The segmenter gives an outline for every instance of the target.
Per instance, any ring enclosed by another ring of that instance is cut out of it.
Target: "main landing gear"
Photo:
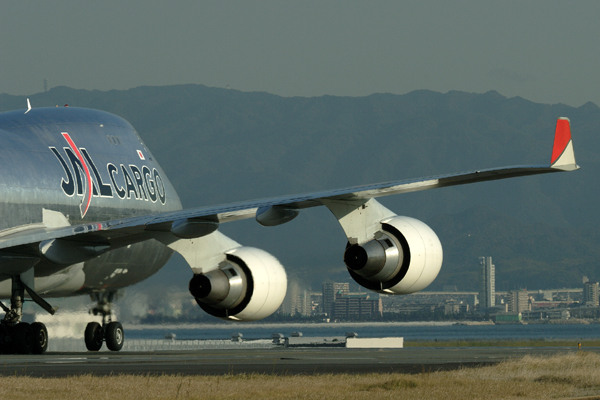
[[[112,320],[112,311],[111,304],[115,296],[116,292],[101,292],[92,294],[92,299],[97,302],[96,306],[89,311],[95,315],[102,315],[102,325],[97,322],[91,322],[87,324],[84,336],[86,347],[89,351],[98,351],[101,349],[103,342],[106,342],[107,348],[112,351],[119,351],[123,347],[124,339],[124,331],[121,323]]]
[[[7,354],[42,354],[47,350],[48,344],[48,333],[44,324],[39,322],[32,323],[32,324],[21,322],[24,296],[25,290],[34,301],[49,313],[54,314],[57,309],[52,307],[36,293],[22,282],[19,277],[12,277],[11,304],[10,309],[0,302],[0,307],[5,311],[5,316],[0,323],[0,353]]]
[[[20,280],[20,276],[12,277],[11,301],[10,308],[0,302],[0,308],[5,312],[5,316],[0,322],[0,354],[42,354],[48,349],[48,333],[44,323],[36,322],[30,324],[22,321],[22,310],[25,292],[29,295],[34,302],[52,315],[56,312],[57,308],[53,307],[43,299],[33,290]],[[95,315],[102,315],[102,324],[91,322],[87,325],[84,336],[86,347],[89,351],[99,351],[104,341],[110,351],[119,351],[123,347],[124,339],[124,331],[122,325],[116,321],[112,321],[112,311],[111,304],[118,292],[102,292],[92,294],[92,299],[97,302],[96,306],[89,311]]]

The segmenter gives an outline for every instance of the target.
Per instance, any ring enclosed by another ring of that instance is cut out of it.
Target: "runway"
[[[400,349],[373,349],[320,348],[288,349],[284,348],[268,349],[207,350],[169,352],[133,352],[65,353],[51,352],[41,356],[27,355],[0,355],[0,375],[47,377],[61,377],[86,374],[96,375],[125,374],[159,375],[164,374],[199,375],[258,374],[293,375],[297,374],[378,373],[417,373],[489,365],[513,358],[519,358],[525,355],[551,355],[578,351],[572,347],[547,347],[525,348],[498,347],[460,348],[429,348],[412,347]],[[585,351],[600,352],[600,348],[590,348]]]

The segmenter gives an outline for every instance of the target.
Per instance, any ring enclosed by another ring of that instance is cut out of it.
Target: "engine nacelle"
[[[361,245],[348,245],[344,255],[344,261],[353,279],[362,286],[376,292],[388,294],[410,294],[421,290],[428,286],[437,276],[441,267],[443,256],[442,247],[438,237],[431,228],[421,221],[409,217],[397,216],[381,222],[382,231],[378,233],[374,239]]]
[[[221,263],[218,268],[202,274],[195,274],[189,284],[190,293],[194,296],[199,306],[208,313],[219,318],[238,321],[253,321],[262,319],[270,315],[278,309],[284,300],[287,288],[287,277],[284,269],[277,259],[265,251],[256,248],[246,247],[240,247],[226,253],[227,260]]]

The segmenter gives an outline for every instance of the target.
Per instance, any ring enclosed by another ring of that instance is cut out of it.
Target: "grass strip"
[[[16,400],[27,399],[116,399],[234,399],[381,399],[504,399],[600,398],[600,355],[581,351],[548,357],[536,357],[526,356],[519,360],[510,360],[494,366],[425,373],[415,375],[391,374],[280,376],[247,374],[222,376],[138,375],[95,376],[87,375],[62,378],[0,377],[0,398]]]

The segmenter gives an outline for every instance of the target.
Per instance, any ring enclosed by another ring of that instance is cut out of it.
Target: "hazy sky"
[[[94,1],[56,1],[0,1],[0,93],[31,94],[43,91],[43,80],[48,79],[48,87],[64,85],[76,88],[107,90],[149,85],[193,83],[251,91],[264,91],[285,96],[316,96],[325,94],[349,96],[360,96],[380,92],[401,94],[418,89],[441,91],[457,90],[480,93],[494,89],[506,96],[519,96],[541,103],[564,103],[578,107],[589,100],[600,105],[599,73],[600,69],[600,1],[350,1]]]

